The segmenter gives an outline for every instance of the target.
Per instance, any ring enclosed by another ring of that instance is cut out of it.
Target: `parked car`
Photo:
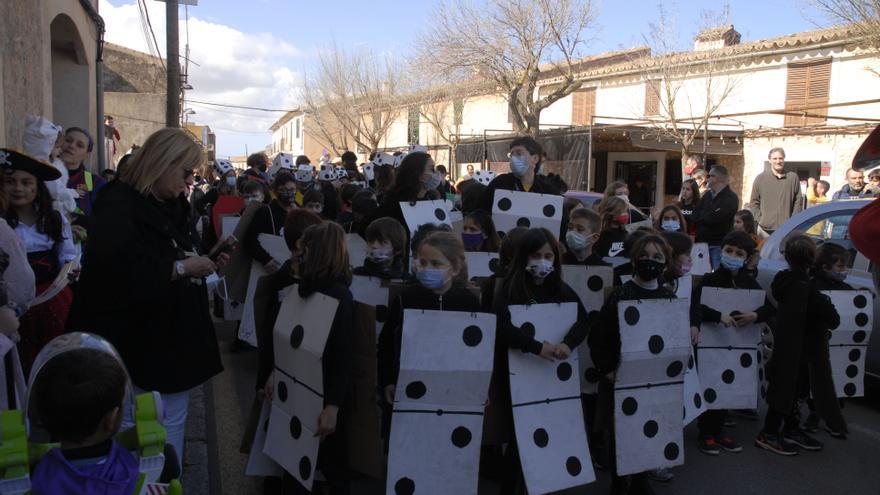
[[[856,250],[849,237],[849,225],[854,214],[861,208],[871,203],[870,199],[827,202],[807,209],[793,216],[765,240],[760,252],[758,279],[761,286],[769,293],[771,283],[776,274],[787,267],[781,248],[786,237],[795,232],[806,234],[818,243],[831,242],[841,245],[851,253],[849,271],[846,282],[857,289],[866,289],[874,293],[872,333],[866,354],[865,375],[866,389],[880,387],[880,304],[874,284],[872,272],[874,268],[870,260]]]
[[[594,205],[603,199],[603,193],[575,190],[569,190],[563,194],[567,198],[573,198],[579,200],[586,208],[594,208]]]

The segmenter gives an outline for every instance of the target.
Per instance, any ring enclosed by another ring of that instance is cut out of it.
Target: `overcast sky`
[[[195,89],[186,94],[190,100],[276,109],[295,109],[302,73],[315,62],[315,52],[333,41],[346,49],[366,45],[377,51],[405,54],[421,31],[430,29],[437,20],[431,18],[431,8],[437,0],[331,0],[315,1],[287,0],[199,0],[199,5],[188,9],[180,9],[180,50],[183,55],[188,32],[190,51],[189,81]],[[745,42],[813,29],[828,24],[824,18],[806,5],[806,0],[739,0],[730,3],[730,19]],[[267,128],[283,113],[224,108],[188,102],[187,107],[197,111],[189,120],[211,126],[217,134],[217,156],[239,155],[263,149],[272,140]],[[641,45],[649,24],[658,18],[658,2],[654,0],[605,1],[598,4],[599,14],[588,54]],[[99,10],[107,25],[106,40],[144,52],[150,51],[141,24],[137,2],[133,0],[99,0]],[[708,9],[721,10],[727,2],[712,0],[679,0],[664,3],[664,8],[674,14],[683,46],[689,45],[699,26],[702,11]],[[145,0],[162,57],[165,53],[165,4],[154,0]],[[480,20],[474,20],[473,29],[480,29]]]

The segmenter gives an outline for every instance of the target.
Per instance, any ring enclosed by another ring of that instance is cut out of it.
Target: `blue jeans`
[[[721,252],[721,246],[714,246],[710,245],[708,248],[709,251],[710,261],[713,270],[718,268],[720,264]]]
[[[184,458],[184,441],[190,391],[176,393],[160,393],[163,413],[163,424],[166,430],[166,443],[173,446],[179,460],[181,472]],[[127,404],[121,428],[124,430],[134,426],[133,411]],[[132,393],[137,395],[147,392],[133,385]]]

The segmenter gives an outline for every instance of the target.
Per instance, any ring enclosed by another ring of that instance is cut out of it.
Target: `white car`
[[[761,259],[758,266],[758,282],[769,293],[772,280],[778,272],[788,267],[780,248],[783,240],[793,232],[803,233],[814,239],[818,243],[831,242],[841,245],[852,254],[850,270],[845,282],[857,289],[867,289],[874,293],[873,304],[873,329],[866,355],[865,373],[867,389],[880,384],[880,305],[874,283],[872,271],[876,269],[864,255],[856,250],[849,236],[849,225],[854,214],[861,208],[871,203],[872,199],[846,200],[829,202],[808,208],[789,219],[764,242],[760,251]]]

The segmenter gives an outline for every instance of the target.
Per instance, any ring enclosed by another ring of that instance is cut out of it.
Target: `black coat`
[[[272,259],[270,254],[260,245],[258,236],[262,233],[274,235],[279,235],[285,223],[287,212],[277,199],[273,199],[268,205],[265,205],[255,212],[250,224],[244,236],[243,242],[243,246],[246,252],[255,260],[264,265]],[[283,264],[286,260],[275,260]]]
[[[480,198],[480,208],[487,212],[491,213],[494,205],[494,193],[496,189],[526,192],[522,183],[513,173],[507,173],[496,176],[482,192]],[[561,193],[557,187],[545,176],[536,174],[531,188],[528,192],[546,194],[560,195]]]
[[[733,229],[734,216],[740,206],[739,197],[727,186],[713,197],[709,191],[702,197],[693,212],[692,219],[697,225],[696,242],[704,242],[712,246],[720,246],[724,236]]]
[[[142,389],[170,393],[182,392],[197,386],[223,370],[213,323],[209,312],[206,285],[190,279],[171,280],[174,262],[185,257],[184,252],[193,249],[188,232],[188,208],[179,201],[161,202],[145,197],[121,181],[114,181],[106,187],[93,209],[94,224],[90,232],[81,276],[75,295],[68,327],[73,330],[93,332],[108,339],[120,353],[134,384]]]

